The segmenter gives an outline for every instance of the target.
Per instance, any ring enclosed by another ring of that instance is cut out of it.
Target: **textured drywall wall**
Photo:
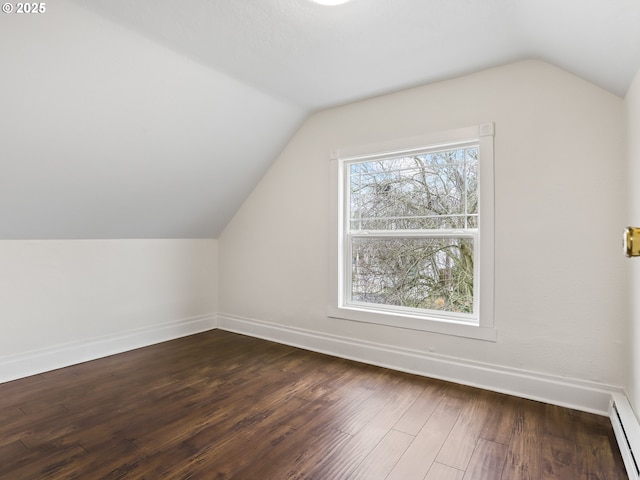
[[[40,240],[24,241],[0,240],[0,364],[8,357],[30,354],[85,342],[96,342],[111,336],[125,336],[137,331],[152,331],[160,326],[174,324],[199,316],[214,315],[217,310],[217,283],[218,261],[217,240]]]
[[[628,167],[628,195],[627,226],[640,226],[640,187],[638,183],[640,179],[640,69],[625,98],[627,113]],[[640,258],[629,258],[627,262],[629,283],[627,287],[629,310],[629,328],[628,343],[629,355],[628,359],[629,375],[626,387],[631,402],[637,416],[640,411]]]
[[[220,237],[220,314],[231,314],[342,337],[399,346],[421,351],[558,376],[620,386],[625,382],[624,356],[626,303],[624,258],[620,254],[620,226],[624,219],[626,162],[624,101],[615,95],[541,61],[526,61],[321,112],[310,117],[288,145]],[[494,343],[328,318],[326,314],[329,297],[329,156],[335,147],[370,143],[488,122],[495,121],[495,323],[499,339]]]

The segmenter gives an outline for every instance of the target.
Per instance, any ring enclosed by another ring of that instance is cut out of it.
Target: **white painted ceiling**
[[[543,59],[623,97],[640,64],[640,1],[634,0],[356,0],[338,7],[319,6],[307,0],[57,0],[47,3],[46,15],[0,15],[0,238],[216,238],[305,117],[313,111],[526,58]]]
[[[204,63],[305,108],[318,109],[463,74],[524,58],[538,58],[552,63],[623,97],[640,62],[640,2],[636,0],[354,0],[336,7],[320,6],[308,0],[112,0],[91,0],[91,7]]]

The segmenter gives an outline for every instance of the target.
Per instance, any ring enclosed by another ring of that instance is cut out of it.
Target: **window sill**
[[[330,307],[328,313],[328,317],[367,323],[384,325],[394,327],[461,337],[493,342],[497,342],[497,332],[495,328],[491,327],[484,327],[468,323],[458,322],[422,317],[396,314],[354,307]]]

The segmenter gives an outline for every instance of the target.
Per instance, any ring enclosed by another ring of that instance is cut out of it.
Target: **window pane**
[[[473,313],[473,240],[469,238],[364,238],[358,237],[352,239],[352,282],[351,301],[465,313]]]
[[[349,227],[353,230],[439,229],[467,228],[465,222],[468,214],[476,214],[478,210],[478,147],[473,147],[373,161],[354,163],[349,166],[349,182],[351,204],[349,209],[350,221]]]
[[[465,149],[466,161],[466,169],[465,173],[466,177],[466,183],[467,201],[466,212],[470,214],[478,214],[478,171],[479,167],[478,160],[478,149],[476,148]]]

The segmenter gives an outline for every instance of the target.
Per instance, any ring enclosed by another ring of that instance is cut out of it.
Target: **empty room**
[[[366,479],[379,480],[640,479],[640,220],[640,7],[637,0],[106,0],[58,0],[24,4],[8,0],[0,15],[0,479]]]

